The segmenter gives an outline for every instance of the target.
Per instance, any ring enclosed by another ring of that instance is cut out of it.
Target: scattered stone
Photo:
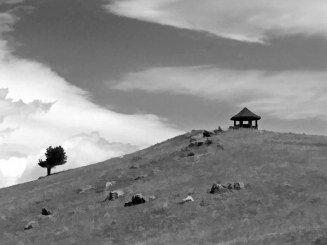
[[[80,195],[82,193],[84,193],[94,188],[94,187],[90,185],[87,185],[85,186],[80,189],[79,190]]]
[[[47,208],[42,208],[42,210],[41,214],[45,216],[52,215],[52,212],[46,209]]]
[[[126,207],[142,204],[146,202],[146,201],[142,194],[138,193],[140,194],[137,194],[133,196],[131,201],[127,203],[124,204],[124,207]]]
[[[240,190],[245,188],[245,186],[243,182],[235,182],[233,187],[234,187],[235,190]]]
[[[118,193],[116,192],[110,192],[108,196],[108,200],[111,201],[113,200],[118,199]]]
[[[107,189],[117,183],[115,182],[117,181],[112,181],[110,182],[106,182],[106,186],[105,184],[106,189]]]
[[[31,221],[28,223],[27,224],[24,229],[27,230],[29,230],[33,228],[38,226],[38,222],[36,221]]]
[[[214,183],[216,184],[213,184],[209,193],[212,194],[220,194],[226,192],[227,188],[224,186],[220,184]]]
[[[186,155],[189,157],[191,157],[195,155],[195,154],[196,153],[190,152]]]
[[[222,186],[225,188],[231,190],[233,189],[233,184],[232,183],[228,183]]]
[[[139,167],[139,165],[132,165],[128,168],[133,169],[138,169]]]
[[[146,175],[143,175],[136,177],[135,180],[140,180],[146,178]]]
[[[153,195],[151,195],[150,197],[149,195],[149,200],[155,200],[157,198]]]
[[[115,191],[110,191],[105,200],[104,199],[104,203],[106,201],[112,201],[119,198],[120,197],[124,195],[124,192],[121,190],[113,190]]]
[[[182,200],[181,204],[183,204],[189,202],[194,202],[194,201],[193,197],[189,196],[188,196]]]
[[[203,137],[206,138],[210,137],[215,133],[205,130],[203,132]]]

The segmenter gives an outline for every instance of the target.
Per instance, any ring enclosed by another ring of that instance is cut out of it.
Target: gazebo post
[[[258,120],[255,120],[255,127],[258,128]]]

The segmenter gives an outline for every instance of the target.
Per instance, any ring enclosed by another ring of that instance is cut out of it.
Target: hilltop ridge
[[[137,152],[96,164],[63,172],[41,179],[0,190],[0,244],[168,244],[327,244],[327,137],[242,129],[213,134],[209,137],[203,137],[203,130],[195,130]],[[208,193],[213,183],[230,183],[236,181],[243,182],[246,187],[240,191],[233,190],[222,193],[212,194]],[[130,207],[123,207],[135,193],[141,193],[147,199],[146,203]],[[120,190],[125,194],[114,201],[104,201],[111,190]],[[52,215],[46,216],[41,214],[42,207],[51,210]],[[181,200],[190,195],[195,201],[181,204]],[[34,228],[24,230],[25,224],[35,220]]]

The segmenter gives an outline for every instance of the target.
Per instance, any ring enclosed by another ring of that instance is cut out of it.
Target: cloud
[[[155,68],[139,72],[129,74],[116,84],[113,88],[124,91],[139,90],[150,92],[167,92],[178,95],[182,94],[196,96],[211,100],[223,102],[239,107],[248,106],[275,118],[290,120],[300,119],[317,118],[327,121],[327,114],[325,107],[327,104],[327,72],[292,71],[282,72],[267,72],[254,70],[246,71],[227,70],[206,66],[199,67],[177,67]]]
[[[178,129],[168,123],[167,120],[150,114],[124,114],[113,111],[93,103],[90,94],[86,91],[70,84],[47,66],[34,61],[20,58],[12,54],[12,50],[5,38],[6,34],[13,30],[13,25],[18,19],[10,13],[0,13],[0,31],[0,143],[0,172],[8,181],[3,186],[18,182],[32,180],[44,171],[37,166],[37,160],[43,154],[43,150],[50,145],[65,145],[70,159],[66,167],[75,167],[104,160],[116,156],[127,153],[135,149],[143,148],[181,133]]]
[[[104,7],[112,13],[127,17],[174,27],[208,32],[220,37],[249,42],[264,42],[268,39],[276,36],[297,34],[312,35],[327,35],[327,4],[325,0],[290,0],[286,1],[282,0],[227,0],[204,0],[200,1],[196,0],[111,0]]]
[[[25,2],[25,0],[0,0],[0,5],[3,4],[16,4]]]
[[[104,161],[110,158],[115,157],[140,150],[138,146],[126,143],[126,144],[115,142],[108,142],[106,139],[102,138],[98,132],[92,132],[88,134],[84,133],[72,137],[64,142],[63,146],[69,156],[69,161],[71,162],[78,163],[79,166],[83,166],[91,163]]]

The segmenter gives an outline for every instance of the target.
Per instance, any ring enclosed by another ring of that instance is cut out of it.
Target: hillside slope
[[[0,190],[0,244],[26,245],[31,244],[102,244],[240,244],[327,244],[327,184],[327,137],[279,133],[249,130],[236,130],[210,136],[211,144],[197,146],[197,142],[206,141],[201,131],[193,131],[138,152],[89,166],[60,173],[38,180]],[[238,181],[245,182],[245,189],[213,194],[208,193],[213,183],[225,183]],[[123,207],[135,193],[142,193],[147,199],[146,203],[130,207]],[[115,201],[104,201],[109,190],[121,189],[125,194]],[[54,214],[46,217],[40,214],[44,206]],[[194,198],[194,202],[180,203],[188,194]],[[32,220],[36,222],[32,229],[24,230],[25,225]],[[106,188],[106,182],[117,182]]]

